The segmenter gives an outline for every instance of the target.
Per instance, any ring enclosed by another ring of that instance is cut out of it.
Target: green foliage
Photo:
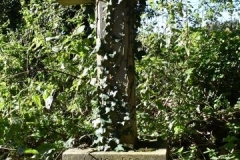
[[[135,118],[135,102],[133,97],[135,96],[134,73],[134,65],[133,52],[138,48],[134,46],[134,41],[136,36],[137,26],[139,26],[141,13],[144,9],[145,1],[140,1],[138,6],[137,1],[131,1],[123,0],[121,1],[107,1],[100,3],[97,2],[98,8],[105,8],[97,11],[98,18],[103,20],[97,21],[104,24],[97,24],[98,29],[96,44],[96,51],[98,55],[97,64],[98,62],[98,76],[99,80],[98,87],[98,91],[99,95],[98,100],[97,116],[93,122],[96,129],[95,134],[97,138],[94,142],[97,146],[98,150],[103,151],[113,150],[120,151],[124,151],[123,144],[125,143],[130,146],[133,147],[136,140],[136,134],[135,123],[132,118]],[[134,11],[140,11],[136,14]]]
[[[7,28],[10,28],[15,30],[19,26],[20,26],[23,21],[21,11],[21,4],[19,0],[6,0],[0,3],[1,12],[0,10],[0,21],[1,27],[3,27],[3,32],[6,33]],[[1,25],[5,24],[6,22],[6,27],[4,27]]]
[[[91,27],[94,21],[93,6],[82,7],[82,6],[63,7],[49,0],[16,1],[18,0],[1,2],[0,20],[1,24],[0,33],[0,153],[0,160],[9,157],[20,159],[31,157],[37,159],[57,159],[65,148],[80,146],[86,134],[93,133],[93,128],[90,122],[99,113],[104,116],[95,119],[92,124],[97,127],[96,133],[98,137],[95,142],[100,144],[100,150],[114,149],[121,152],[125,149],[119,142],[118,135],[103,140],[106,126],[113,126],[108,117],[112,110],[125,113],[123,124],[129,120],[128,112],[123,111],[126,104],[119,102],[122,107],[117,108],[114,99],[117,92],[113,92],[109,95],[102,95],[103,100],[109,100],[107,105],[98,106],[96,94],[96,64],[93,49],[96,41],[96,49],[101,49],[101,39],[94,40],[94,31]],[[236,2],[229,1],[225,3],[200,3],[199,8],[205,8],[205,15],[201,17],[197,12],[193,12],[191,4],[178,1],[164,1],[157,5],[150,0],[150,7],[145,14],[145,18],[151,18],[155,15],[166,15],[166,28],[170,32],[155,32],[154,24],[147,24],[146,31],[139,30],[138,41],[142,43],[141,49],[145,50],[147,54],[140,60],[136,62],[137,98],[137,116],[139,136],[162,136],[168,140],[171,157],[177,159],[239,159],[239,138],[240,134],[239,113],[240,109],[239,104],[240,91],[239,76],[240,69],[239,54],[240,43],[238,23],[232,21],[224,23],[216,22],[218,17],[224,9],[237,9]],[[145,1],[140,1],[136,12],[144,10]],[[201,26],[204,19],[212,22],[205,26]],[[140,19],[136,16],[136,26],[140,26]],[[113,58],[117,53],[108,53],[109,58]],[[95,108],[98,107],[98,112],[92,112]],[[91,136],[87,136],[90,140],[88,146],[92,141]]]
[[[172,4],[168,3],[160,5],[160,9],[164,8],[168,15],[167,23],[165,27],[169,32],[160,31],[156,33],[156,31],[144,32],[137,37],[142,43],[148,54],[136,65],[138,82],[138,119],[139,134],[144,135],[148,134],[165,136],[168,140],[170,150],[172,159],[239,159],[239,145],[238,141],[239,133],[239,109],[235,105],[239,96],[239,85],[238,81],[239,77],[239,32],[238,23],[232,21],[223,23],[215,23],[215,20],[208,24],[211,26],[199,27],[197,19],[192,13],[189,6],[187,12],[184,8],[190,4],[183,4],[183,15],[188,16],[186,12],[190,13],[189,24],[180,18],[182,17],[177,8],[179,6],[177,2]],[[217,17],[216,12],[212,12],[211,15],[213,19]]]
[[[0,35],[0,46],[1,50],[0,65],[0,77],[1,81],[0,88],[0,132],[1,160],[11,155],[20,158],[24,155],[33,155],[38,159],[51,159],[59,157],[60,152],[64,149],[65,142],[75,135],[82,135],[91,133],[93,130],[90,123],[90,119],[93,106],[91,101],[95,95],[95,87],[90,85],[86,86],[85,84],[90,83],[91,79],[95,77],[95,55],[91,54],[94,44],[93,33],[86,35],[84,26],[83,19],[88,17],[84,16],[85,9],[79,6],[71,7],[63,7],[51,1],[32,1],[28,3],[22,3],[21,12],[24,20],[21,27],[14,31],[9,28],[7,33]],[[93,19],[87,19],[91,24]],[[83,38],[84,36],[89,38]]]
[[[199,159],[210,157],[214,159],[213,152],[217,158],[232,157],[239,158],[237,138],[239,135],[239,115],[239,108],[233,107],[239,96],[239,59],[238,48],[239,44],[238,35],[239,30],[231,31],[226,30],[216,31],[212,30],[210,33],[208,29],[193,29],[189,34],[189,41],[188,48],[179,44],[179,39],[173,37],[173,41],[170,46],[166,46],[164,40],[167,35],[161,35],[153,34],[144,40],[144,46],[149,49],[149,55],[145,57],[137,65],[137,70],[139,81],[137,89],[139,101],[138,110],[138,127],[140,135],[151,134],[155,136],[161,135],[169,139],[169,144],[172,148],[172,152],[179,151],[171,155],[183,159]],[[182,35],[175,34],[177,38]],[[159,50],[159,44],[162,45]],[[155,37],[153,41],[151,37]]]

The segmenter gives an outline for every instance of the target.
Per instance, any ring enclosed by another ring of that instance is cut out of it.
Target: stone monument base
[[[140,152],[136,151],[122,152],[98,152],[92,151],[94,150],[90,148],[88,149],[69,149],[63,153],[62,158],[62,160],[166,160],[166,149],[160,149],[153,151]]]

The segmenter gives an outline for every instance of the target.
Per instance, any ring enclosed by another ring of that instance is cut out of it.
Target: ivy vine
[[[138,2],[134,1],[129,3],[125,1],[121,0],[119,1],[111,1],[105,2],[103,8],[105,15],[103,18],[103,23],[105,23],[105,29],[103,34],[102,32],[102,37],[97,39],[97,44],[96,51],[101,58],[101,60],[98,65],[100,67],[98,91],[99,91],[98,117],[94,120],[94,125],[97,129],[95,133],[97,137],[94,143],[98,145],[98,150],[114,150],[119,151],[124,150],[123,144],[121,142],[121,137],[123,134],[127,134],[131,132],[130,128],[124,126],[131,126],[130,122],[132,111],[128,110],[128,106],[129,98],[135,98],[126,94],[126,87],[124,83],[121,79],[127,77],[116,77],[119,72],[123,69],[121,65],[127,63],[129,55],[125,55],[126,50],[128,46],[123,45],[124,38],[130,39],[130,43],[134,45],[135,39],[135,35],[137,28],[140,24],[140,14],[135,11],[137,11],[137,7],[141,6],[141,11],[146,2],[142,0]],[[116,28],[116,17],[116,13],[120,16],[124,16],[123,21],[117,24],[121,28],[118,28],[118,32],[114,31]],[[124,66],[124,70],[134,73],[134,62],[133,65],[128,66],[126,65]],[[119,8],[127,4],[128,4],[125,9],[119,13]],[[134,89],[134,82],[129,89]],[[130,8],[134,5],[134,9]],[[131,47],[128,49],[132,49]]]

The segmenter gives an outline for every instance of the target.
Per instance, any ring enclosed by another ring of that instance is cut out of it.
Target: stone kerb
[[[93,149],[70,149],[66,151],[65,151],[62,156],[62,160],[166,160],[166,149],[159,149],[155,151],[141,152],[136,152],[132,151],[126,152],[93,152]]]

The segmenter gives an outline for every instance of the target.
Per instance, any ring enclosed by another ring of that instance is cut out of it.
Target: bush
[[[91,37],[91,32],[85,33],[86,27],[83,23],[83,19],[92,24],[92,18],[84,16],[85,9],[79,6],[71,7],[63,7],[50,1],[32,1],[28,3],[22,4],[20,13],[22,14],[23,20],[20,27],[15,30],[8,26],[1,29],[7,31],[0,35],[0,46],[1,50],[0,65],[0,114],[0,144],[1,160],[9,156],[21,159],[21,157],[31,155],[38,159],[47,159],[60,158],[61,151],[65,148],[73,146],[67,144],[68,140],[86,134],[92,133],[93,131],[90,121],[95,93],[95,88],[91,85],[85,86],[84,84],[89,83],[95,74],[95,64],[92,52],[94,44],[94,38],[81,38],[85,36]]]

